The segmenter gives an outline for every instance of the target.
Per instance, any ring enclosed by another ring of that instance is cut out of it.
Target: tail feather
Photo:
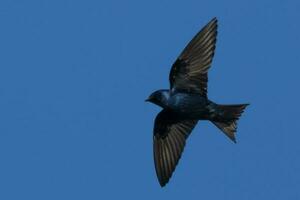
[[[213,125],[214,124],[229,137],[232,141],[236,143],[235,134],[235,133],[237,129],[237,122],[244,110],[249,104],[241,104],[237,105],[218,105],[218,109],[219,113],[218,117],[216,119],[212,120]]]

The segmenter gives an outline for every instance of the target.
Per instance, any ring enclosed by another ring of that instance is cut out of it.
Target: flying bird
[[[163,89],[153,92],[146,101],[153,103],[161,107],[162,110],[156,117],[153,130],[154,134],[153,138],[154,160],[157,177],[161,187],[165,186],[171,177],[182,154],[187,139],[199,120],[209,120],[230,138],[234,142],[236,142],[235,135],[237,127],[237,121],[248,104],[223,105],[217,104],[207,98],[207,91],[208,71],[211,65],[216,45],[217,29],[217,19],[213,18],[209,23],[200,30],[189,43],[182,52],[172,66],[169,76],[170,89]]]

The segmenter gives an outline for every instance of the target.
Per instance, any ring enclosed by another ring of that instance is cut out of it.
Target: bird
[[[249,104],[236,104],[226,105],[218,104],[208,99],[207,94],[208,71],[212,63],[215,52],[217,36],[218,20],[214,17],[197,33],[184,49],[173,64],[170,71],[169,76],[170,88],[157,90],[150,95],[145,101],[155,104],[162,108],[154,120],[153,137],[153,149],[155,170],[160,186],[163,187],[168,183],[182,155],[187,139],[197,124],[199,120],[209,120],[236,144],[235,134],[237,129],[237,122],[244,110]]]

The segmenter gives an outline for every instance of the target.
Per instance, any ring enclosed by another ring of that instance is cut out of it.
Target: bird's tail
[[[213,120],[210,121],[214,124],[222,131],[234,142],[236,142],[235,135],[235,134],[237,127],[237,122],[239,118],[248,104],[240,104],[236,105],[217,105],[217,109],[218,117],[217,117]]]

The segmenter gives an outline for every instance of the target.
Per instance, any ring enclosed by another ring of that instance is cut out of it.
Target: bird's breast
[[[191,117],[199,118],[205,118],[206,113],[208,113],[208,107],[209,101],[205,98],[199,95],[182,93],[178,93],[173,95],[169,98],[168,105],[168,107],[174,111],[183,115]]]

